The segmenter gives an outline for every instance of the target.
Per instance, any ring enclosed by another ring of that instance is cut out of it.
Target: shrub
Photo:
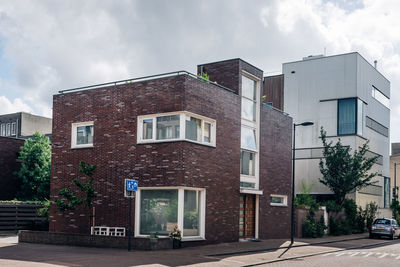
[[[321,219],[317,221],[315,218],[311,218],[309,217],[303,224],[303,237],[313,237],[311,238],[322,237],[325,233],[326,228],[327,230],[327,226],[325,225],[323,217],[319,218]]]

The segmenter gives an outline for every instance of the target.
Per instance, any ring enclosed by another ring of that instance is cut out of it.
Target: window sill
[[[181,141],[193,143],[210,147],[216,147],[216,145],[212,143],[204,143],[191,140],[187,139],[169,139],[167,140],[151,140],[147,141],[145,140],[137,141],[137,144],[151,144],[160,143],[177,142],[181,142]]]
[[[283,207],[288,207],[288,205],[286,204],[272,203],[270,203],[270,206]]]
[[[194,236],[192,237],[182,237],[182,242],[198,241],[205,241],[206,239],[200,236]]]
[[[77,145],[71,146],[71,149],[75,149],[88,148],[93,148],[94,147],[93,144],[88,144],[90,145]]]

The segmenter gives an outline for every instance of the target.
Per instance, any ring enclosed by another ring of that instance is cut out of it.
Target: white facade
[[[361,146],[366,140],[370,140],[368,150],[381,156],[379,163],[374,165],[372,171],[379,173],[383,176],[374,177],[377,182],[374,186],[362,190],[352,195],[355,199],[358,205],[364,206],[371,201],[376,202],[380,208],[384,208],[384,177],[390,177],[389,168],[389,145],[390,109],[384,105],[390,96],[390,82],[358,53],[349,53],[340,55],[321,57],[309,57],[302,60],[283,64],[284,84],[284,111],[293,117],[294,123],[300,123],[311,120],[315,125],[304,127],[296,127],[296,180],[295,187],[296,193],[301,193],[303,180],[306,185],[315,184],[311,193],[320,195],[332,193],[317,180],[321,177],[318,164],[322,155],[322,143],[320,137],[320,128],[323,127],[327,131],[328,141],[336,142],[339,137],[344,145],[349,145],[353,151]],[[339,119],[339,109],[341,118],[346,110],[343,105],[347,101],[354,101],[355,105],[355,119],[354,123],[355,129],[353,133],[342,135],[349,126],[342,123],[348,119]],[[378,95],[372,96],[372,93],[378,91]],[[351,98],[354,100],[342,100]]]

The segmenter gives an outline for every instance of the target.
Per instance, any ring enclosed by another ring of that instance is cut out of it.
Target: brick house
[[[50,224],[50,232],[90,233],[88,215],[83,207],[71,212],[62,213],[56,210],[54,203],[61,188],[67,187],[74,188],[70,183],[74,178],[87,179],[78,172],[80,160],[97,165],[94,186],[98,196],[95,201],[95,226],[128,227],[128,199],[124,197],[124,179],[133,177],[139,181],[139,190],[136,194],[132,217],[135,238],[147,237],[150,233],[158,232],[160,236],[168,234],[176,224],[183,230],[183,241],[198,241],[210,243],[237,241],[242,238],[287,238],[290,234],[290,211],[292,118],[280,111],[261,103],[263,72],[239,58],[225,61],[198,65],[198,74],[207,73],[211,82],[207,82],[188,72],[179,72],[145,78],[62,91],[54,96],[53,111],[53,134]]]

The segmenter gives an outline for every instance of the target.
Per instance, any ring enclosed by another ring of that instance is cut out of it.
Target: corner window
[[[338,100],[338,123],[337,127],[338,135],[355,135],[356,133],[356,104],[357,106],[356,98],[351,98],[349,99],[342,99]]]
[[[190,238],[197,237],[204,238],[205,212],[205,189],[181,188],[162,189],[156,188],[141,188],[138,192],[136,202],[138,213],[135,224],[135,236],[146,236],[156,232],[161,236],[167,236],[174,228],[177,224],[182,233],[182,237]]]
[[[287,196],[285,195],[277,195],[271,194],[270,197],[270,205],[273,206],[287,206]]]
[[[256,121],[256,107],[257,85],[256,81],[253,80],[247,77],[242,75],[242,118],[252,121]]]
[[[92,122],[82,122],[78,123],[73,123],[72,126],[72,131],[71,138],[72,136],[71,144],[71,148],[77,148],[92,147],[93,145],[94,127],[94,123]]]
[[[138,132],[137,143],[149,143],[184,140],[208,145],[215,146],[215,134],[216,122],[211,119],[185,111],[168,113],[156,115],[150,115],[138,116]],[[155,129],[153,125],[156,125]]]
[[[378,89],[374,86],[372,86],[371,94],[373,98],[377,100],[380,103],[386,107],[389,108],[390,104],[390,99],[386,96]]]
[[[255,129],[250,128],[242,126],[241,129],[241,148],[250,150],[257,151],[256,138],[256,133]]]

